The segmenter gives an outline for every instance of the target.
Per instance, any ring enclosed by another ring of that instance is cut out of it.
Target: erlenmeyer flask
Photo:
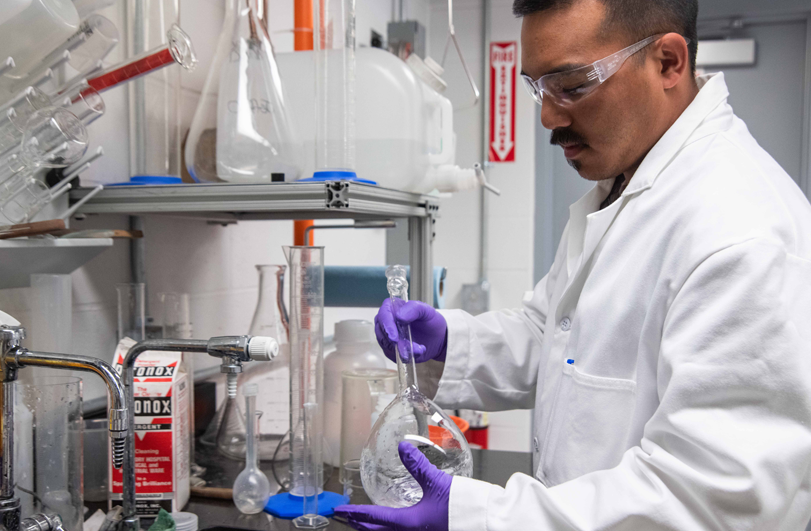
[[[374,503],[395,508],[412,506],[422,498],[422,489],[406,469],[399,458],[398,445],[401,441],[407,441],[415,446],[439,469],[452,475],[470,477],[472,473],[472,455],[466,440],[456,425],[442,409],[418,390],[411,343],[410,326],[398,326],[398,332],[408,350],[406,357],[411,361],[407,364],[402,361],[399,346],[396,352],[401,391],[385,409],[375,424],[361,454],[361,472],[364,489]],[[394,309],[399,308],[408,300],[408,287],[405,267],[392,265],[387,271],[388,287]]]
[[[247,367],[238,380],[240,389],[249,384],[258,384],[257,408],[263,412],[259,430],[260,438],[258,455],[260,460],[271,460],[277,447],[289,428],[290,416],[289,393],[290,355],[289,344],[288,317],[283,295],[286,265],[256,265],[259,276],[259,298],[249,331],[250,335],[270,336],[276,339],[280,348],[279,355],[270,363],[257,363]]]
[[[286,265],[256,265],[259,276],[259,297],[249,332],[252,336],[263,335],[275,338],[280,346],[279,355],[270,363],[247,364],[239,379],[236,399],[227,399],[218,415],[220,423],[217,438],[219,452],[231,458],[240,459],[245,458],[245,426],[239,404],[244,398],[243,391],[247,385],[258,385],[257,406],[263,413],[259,429],[260,441],[258,455],[260,460],[272,460],[277,447],[289,428],[290,417],[289,396],[289,374],[290,360],[287,313],[283,298],[284,277]]]
[[[257,0],[227,0],[226,17],[215,56],[192,122],[185,151],[185,161],[190,174],[197,182],[270,182],[279,180],[292,181],[297,177],[300,169],[299,148],[294,140],[286,110],[280,77],[267,29],[264,3]]]

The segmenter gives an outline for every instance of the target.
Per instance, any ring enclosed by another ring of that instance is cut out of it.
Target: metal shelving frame
[[[345,181],[324,182],[257,184],[193,184],[150,186],[116,186],[106,188],[80,207],[77,214],[165,215],[200,218],[210,221],[224,223],[253,220],[308,219],[353,219],[357,220],[408,219],[409,229],[409,257],[411,268],[411,297],[424,301],[432,302],[432,248],[435,218],[439,215],[439,201],[437,197],[398,191],[367,184]],[[70,203],[78,202],[93,189],[80,188],[70,192]]]

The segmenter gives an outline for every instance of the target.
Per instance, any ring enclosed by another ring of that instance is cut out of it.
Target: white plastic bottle
[[[375,338],[373,322],[362,320],[347,320],[336,323],[335,334],[336,349],[327,355],[324,362],[324,375],[325,387],[324,432],[329,448],[329,460],[333,466],[340,466],[341,412],[342,388],[342,372],[346,370],[382,368],[388,368],[388,363]]]

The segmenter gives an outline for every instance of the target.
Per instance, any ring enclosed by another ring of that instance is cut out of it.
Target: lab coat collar
[[[699,93],[690,105],[655,145],[647,155],[621,196],[629,196],[646,190],[652,186],[658,176],[675,157],[711,113],[727,101],[729,94],[723,73],[717,73],[697,77]]]

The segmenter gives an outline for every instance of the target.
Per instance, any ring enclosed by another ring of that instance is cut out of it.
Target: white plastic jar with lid
[[[373,322],[364,320],[347,320],[336,323],[334,337],[336,344],[336,349],[325,356],[324,365],[324,403],[324,431],[326,440],[329,446],[328,458],[333,466],[340,466],[341,411],[342,391],[342,372],[346,370],[387,368],[391,366],[376,341]]]

